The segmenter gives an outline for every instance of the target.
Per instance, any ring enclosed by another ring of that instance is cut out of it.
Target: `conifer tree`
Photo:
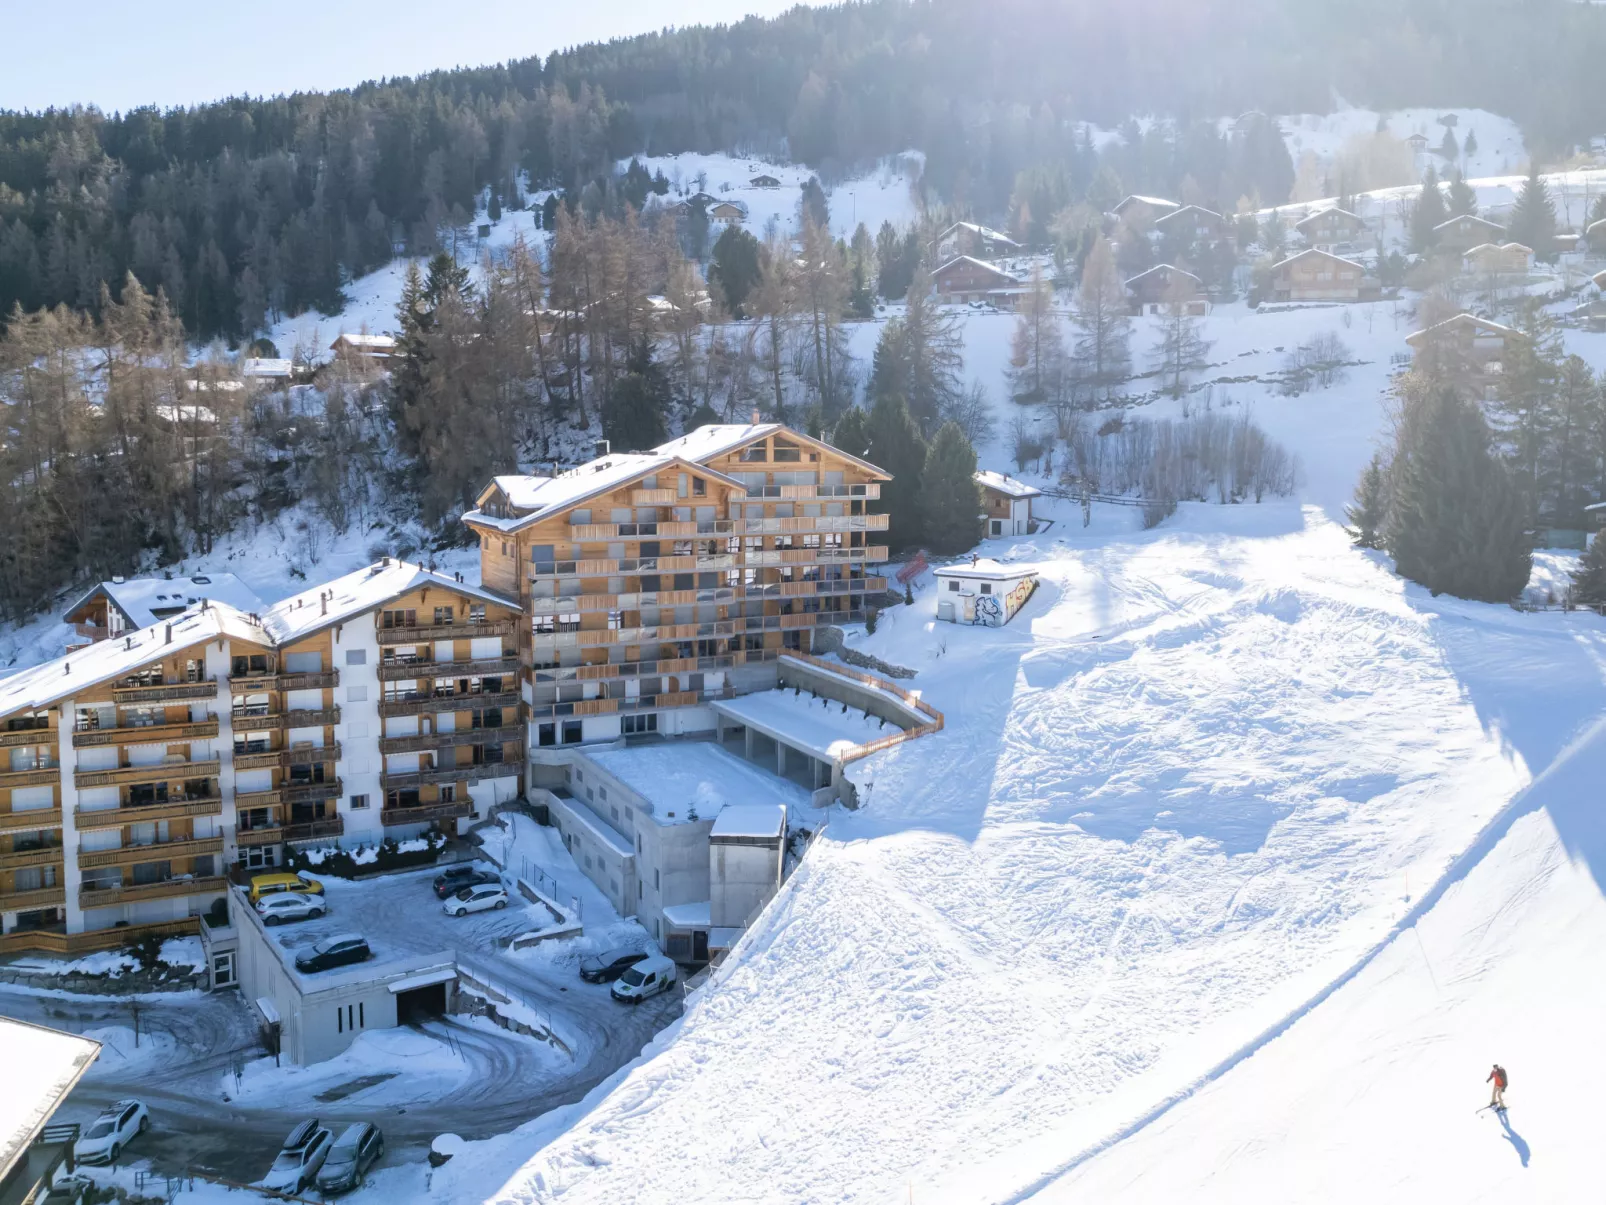
[[[973,547],[982,537],[984,521],[980,487],[975,479],[977,460],[974,450],[957,424],[949,421],[939,430],[926,455],[920,487],[919,504],[926,542],[932,551],[942,555],[954,555]]]
[[[881,498],[870,504],[871,511],[890,515],[889,539],[894,547],[915,546],[923,536],[919,505],[920,485],[927,449],[926,445],[901,396],[883,396],[876,401],[865,424],[868,437],[867,459],[887,471],[893,479],[881,485]]]
[[[1469,128],[1465,139],[1462,146],[1462,152],[1469,164],[1472,158],[1476,153],[1478,149],[1478,145],[1475,134],[1475,131]]]
[[[1446,200],[1447,216],[1476,216],[1478,209],[1475,191],[1466,182],[1461,172],[1456,172],[1450,184]]]
[[[1509,238],[1530,248],[1538,259],[1549,261],[1555,257],[1556,213],[1554,203],[1535,163],[1531,163],[1528,176],[1519,191],[1508,228]]]
[[[1197,319],[1190,313],[1189,306],[1197,297],[1197,291],[1185,277],[1176,274],[1167,290],[1160,340],[1156,346],[1154,357],[1167,393],[1174,398],[1180,398],[1185,391],[1189,375],[1205,366],[1211,343],[1199,334]]]
[[[1410,246],[1413,251],[1420,253],[1430,250],[1436,241],[1435,228],[1446,220],[1445,206],[1436,169],[1430,164],[1423,176],[1421,190],[1411,216],[1410,229]]]
[[[721,290],[725,306],[733,317],[742,318],[747,316],[744,308],[752,291],[761,278],[760,245],[756,238],[738,225],[732,224],[723,231],[712,248],[712,262],[707,273],[709,287]]]
[[[1353,503],[1346,508],[1350,537],[1357,547],[1375,549],[1382,547],[1382,538],[1386,517],[1386,479],[1381,454],[1375,454],[1359,481]]]
[[[667,438],[666,416],[672,400],[672,391],[667,374],[653,358],[651,341],[644,338],[635,345],[627,362],[625,373],[617,378],[604,402],[602,416],[604,432],[614,450],[625,452],[652,448]]]
[[[831,432],[829,442],[835,447],[851,455],[863,459],[868,457],[870,438],[868,431],[866,412],[856,405],[845,410],[837,420]]]
[[[884,324],[873,358],[869,394],[873,398],[896,396],[903,399],[923,432],[935,430],[962,397],[962,338],[958,317],[935,304],[929,272],[922,268],[917,271],[907,293],[903,315]]]
[[[1130,327],[1125,287],[1116,267],[1113,249],[1107,239],[1098,238],[1089,254],[1073,312],[1073,322],[1080,333],[1074,348],[1076,379],[1089,393],[1107,396],[1114,386],[1126,379],[1130,371]]]
[[[1034,266],[1028,292],[1020,299],[1016,328],[1012,335],[1010,360],[1007,372],[1014,401],[1023,404],[1039,404],[1054,401],[1060,396],[1065,370],[1065,353],[1059,319],[1053,309],[1053,288],[1043,279],[1040,267]]]
[[[1571,574],[1572,597],[1574,602],[1588,606],[1597,607],[1606,606],[1606,539],[1597,533],[1582,558],[1578,567]]]

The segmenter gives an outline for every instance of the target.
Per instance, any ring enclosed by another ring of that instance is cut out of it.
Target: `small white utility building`
[[[1034,527],[1032,499],[1042,497],[1042,490],[996,471],[980,470],[973,475],[981,489],[988,536],[993,537],[1030,534]]]
[[[1009,622],[1036,589],[1038,573],[1032,565],[1006,565],[995,560],[973,558],[970,562],[939,568],[933,571],[938,583],[937,619],[960,624],[1000,627]]]

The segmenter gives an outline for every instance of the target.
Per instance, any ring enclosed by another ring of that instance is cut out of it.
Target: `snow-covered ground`
[[[1343,107],[1330,114],[1304,114],[1279,117],[1285,141],[1296,167],[1305,153],[1313,154],[1325,168],[1335,162],[1348,145],[1371,136],[1382,127],[1392,137],[1403,140],[1417,134],[1427,138],[1429,154],[1442,176],[1448,170],[1460,170],[1468,177],[1505,175],[1522,170],[1528,157],[1521,129],[1515,121],[1481,109],[1451,108],[1442,109],[1410,108],[1380,113],[1371,109]],[[1436,155],[1448,127],[1453,131],[1458,147],[1464,144],[1469,133],[1475,134],[1476,151],[1451,162]],[[1454,124],[1447,127],[1440,118],[1449,118]]]

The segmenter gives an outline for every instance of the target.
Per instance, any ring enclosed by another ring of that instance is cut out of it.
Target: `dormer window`
[[[763,462],[767,460],[767,448],[766,441],[760,440],[742,449],[739,458],[740,462]]]
[[[777,435],[774,439],[774,461],[778,463],[790,462],[796,463],[801,461],[801,448],[796,442]]]

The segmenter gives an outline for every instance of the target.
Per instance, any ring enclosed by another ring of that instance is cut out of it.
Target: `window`
[[[484,604],[472,604],[469,610],[469,622],[479,624],[486,622],[486,608]]]
[[[764,462],[767,458],[766,443],[762,439],[741,450],[739,458],[740,462],[747,463]]]
[[[984,595],[988,595],[992,592],[990,583],[982,583],[980,586],[980,593]]]
[[[622,734],[627,735],[636,735],[656,732],[658,728],[658,717],[656,713],[649,712],[641,714],[632,715],[628,714],[622,717]]]
[[[416,611],[412,609],[383,610],[381,618],[381,626],[386,629],[401,628],[410,628],[416,626]]]
[[[958,592],[960,589],[960,583],[956,580],[950,580],[948,584],[948,588],[950,592]]]
[[[355,794],[350,797],[349,804],[350,810],[367,810],[370,806],[370,797],[366,794]]]
[[[456,802],[455,793],[455,785],[443,785],[438,788],[438,802],[444,804]]]
[[[698,497],[702,497],[707,495],[707,484],[705,480],[699,477],[693,477],[691,481],[692,487],[692,495]]]
[[[347,702],[364,702],[368,698],[366,685],[352,685],[347,687]]]
[[[654,869],[655,891],[660,890],[660,870]]]
[[[562,726],[562,744],[569,744],[580,743],[582,739],[582,721],[565,721]]]
[[[434,623],[438,626],[451,625],[454,621],[454,609],[449,606],[439,606],[434,609]]]
[[[345,663],[349,666],[358,666],[366,664],[366,650],[358,649],[347,650],[345,654]]]
[[[774,450],[774,460],[778,463],[797,463],[801,461],[801,449],[796,442],[777,435],[773,440]]]

